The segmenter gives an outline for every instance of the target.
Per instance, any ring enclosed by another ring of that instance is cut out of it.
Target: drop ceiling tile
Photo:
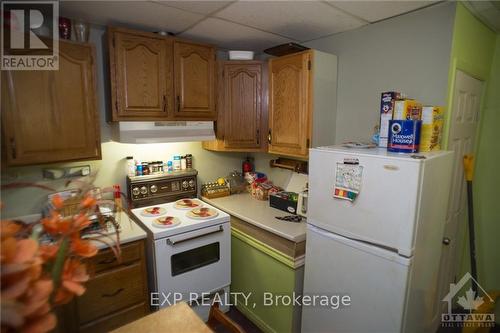
[[[234,1],[230,1],[180,1],[158,0],[152,0],[155,2],[161,3],[161,4],[172,7],[188,11],[195,13],[206,15],[213,13],[218,10],[226,6]]]
[[[328,3],[347,12],[370,22],[374,22],[401,14],[423,7],[427,6],[436,2],[427,0],[425,1],[355,1],[329,0]]]
[[[259,52],[266,48],[288,42],[293,40],[276,35],[227,21],[215,18],[207,18],[188,30],[178,36],[207,42],[228,49],[251,50]]]
[[[145,1],[60,1],[61,15],[73,18],[80,18],[96,24],[108,25],[117,24],[146,29],[153,31],[163,30],[175,33],[179,32],[194,24],[204,17],[201,15],[166,6],[156,3]]]
[[[215,14],[215,16],[228,20],[250,26],[259,29],[301,41],[308,40],[335,33],[359,27],[367,23],[361,20],[351,16],[323,2],[315,1],[241,1],[230,5],[219,12]]]

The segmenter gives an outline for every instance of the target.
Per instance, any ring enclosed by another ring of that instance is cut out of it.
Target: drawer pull
[[[113,258],[110,258],[103,260],[97,263],[100,265],[103,264],[110,264],[116,261],[116,257],[111,257]]]
[[[116,296],[121,293],[124,289],[125,288],[120,288],[118,289],[114,292],[110,294],[105,294],[107,293],[100,295],[103,297],[112,297]]]

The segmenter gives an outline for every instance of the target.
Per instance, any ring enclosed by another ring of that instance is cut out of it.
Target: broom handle
[[[467,187],[467,193],[468,215],[469,239],[470,254],[471,268],[471,274],[475,281],[472,281],[472,288],[478,296],[478,287],[476,282],[478,278],[477,275],[476,252],[475,247],[475,236],[474,223],[473,200],[473,192],[472,187],[473,173],[473,169],[474,157],[471,155],[465,155],[463,159],[464,171]]]

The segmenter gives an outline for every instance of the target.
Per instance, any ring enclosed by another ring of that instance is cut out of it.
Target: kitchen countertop
[[[132,218],[124,211],[122,211],[119,216],[114,217],[119,221],[121,226],[121,230],[119,234],[120,240],[121,245],[138,240],[143,239],[147,237],[147,233],[138,225],[134,222]],[[26,223],[33,223],[39,221],[41,217],[41,214],[31,214],[33,215],[28,215],[11,218],[13,219],[22,221]],[[100,242],[93,242],[99,249],[103,249],[109,246],[105,244]],[[115,239],[114,234],[109,235],[114,241]],[[107,240],[108,244],[110,241],[108,238]]]
[[[134,221],[125,211],[121,211],[120,215],[114,217],[120,222],[121,230],[119,234],[120,241],[120,245],[121,245],[145,238],[147,237],[147,233],[138,225]],[[95,242],[95,245],[100,249],[106,248],[108,246],[100,242]],[[114,234],[110,234],[110,236],[114,241],[115,237]]]
[[[302,222],[298,223],[282,221],[274,218],[278,216],[288,216],[290,214],[280,210],[270,207],[268,201],[263,201],[254,199],[247,193],[242,193],[225,197],[210,199],[202,197],[202,200],[244,221],[268,231],[291,241],[296,242],[300,242],[306,240],[306,223]]]

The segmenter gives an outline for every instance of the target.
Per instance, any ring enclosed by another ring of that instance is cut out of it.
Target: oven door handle
[[[224,229],[222,225],[221,224],[217,230],[216,230],[201,234],[195,236],[182,239],[178,240],[167,238],[166,241],[167,245],[174,246],[181,243],[192,240],[196,239],[224,231]]]

